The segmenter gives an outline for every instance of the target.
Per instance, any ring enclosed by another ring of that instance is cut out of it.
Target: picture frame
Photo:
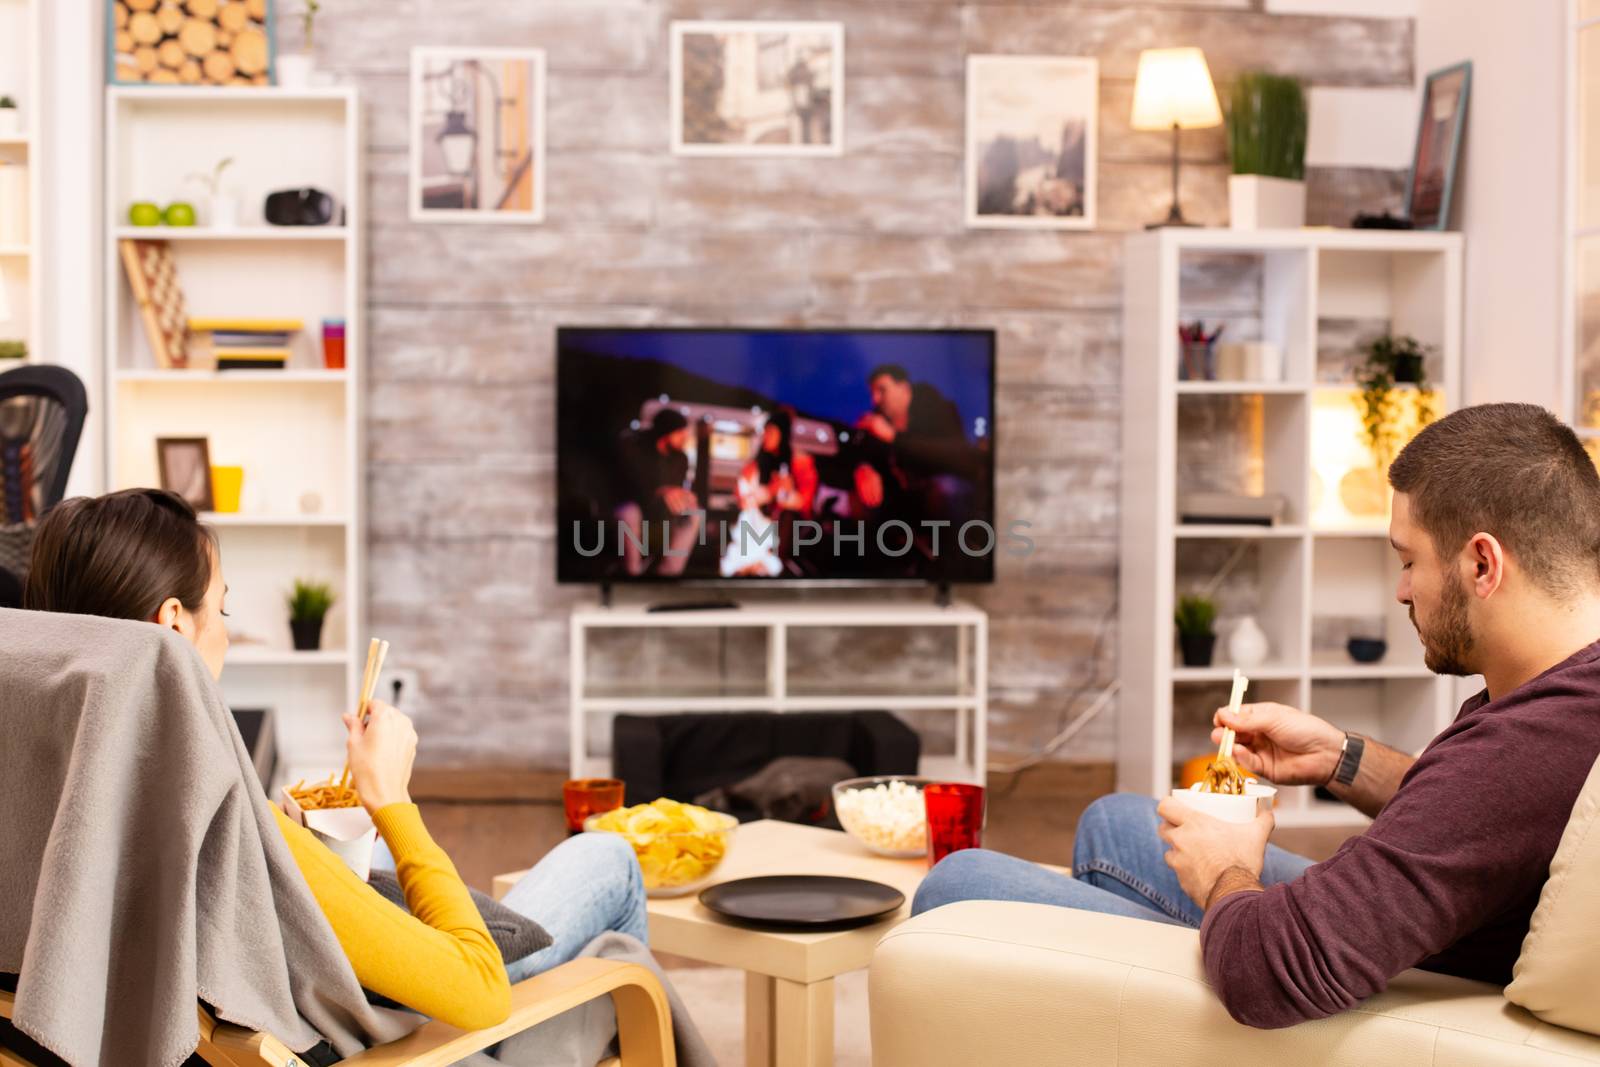
[[[1448,228],[1453,200],[1456,172],[1464,130],[1470,92],[1472,65],[1470,60],[1428,73],[1424,83],[1416,140],[1406,187],[1403,213],[1411,221],[1413,229],[1440,231]]]
[[[107,85],[148,85],[210,87],[225,85],[269,86],[276,84],[277,30],[274,0],[239,0],[229,5],[212,5],[200,14],[177,8],[181,21],[161,10],[137,10],[125,0],[104,0],[105,71]],[[226,17],[221,14],[224,6],[233,9]]]
[[[425,46],[411,49],[408,207],[411,221],[490,224],[539,224],[546,219],[546,59],[544,50],[526,48]]]
[[[672,22],[670,37],[670,112],[672,153],[682,156],[720,156],[837,157],[844,152],[844,30],[841,22],[813,21],[703,20]],[[741,73],[739,82],[729,85],[726,72],[731,68]]]
[[[969,228],[1048,229],[1090,230],[1096,226],[1098,115],[1098,60],[1091,57],[1031,55],[968,55],[966,76],[965,223]]]
[[[209,512],[215,510],[208,437],[160,437],[156,439],[159,482],[162,489],[176,493],[198,511]]]

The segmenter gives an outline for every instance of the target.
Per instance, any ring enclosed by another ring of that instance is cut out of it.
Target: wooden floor
[[[531,771],[418,769],[411,790],[435,839],[451,856],[468,885],[487,891],[494,874],[529,866],[566,836],[559,796],[562,774]],[[1114,778],[1111,764],[1068,763],[1042,765],[1017,779],[998,776],[990,780],[990,801],[985,846],[1028,859],[1066,865],[1070,860],[1075,823],[1088,803],[1113,790]],[[1276,830],[1272,841],[1282,847],[1319,860],[1331,855],[1350,832],[1332,827]]]

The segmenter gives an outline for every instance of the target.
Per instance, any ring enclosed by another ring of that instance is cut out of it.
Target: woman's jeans
[[[913,915],[960,900],[997,900],[1042,903],[1199,928],[1204,910],[1182,891],[1175,872],[1165,862],[1166,844],[1157,836],[1156,800],[1143,795],[1115,794],[1095,800],[1078,821],[1071,878],[1015,857],[984,850],[964,850],[950,854],[929,873],[914,898]],[[1299,876],[1313,861],[1268,844],[1261,879],[1263,886],[1289,881]]]
[[[631,847],[621,836],[608,833],[586,833],[575,835],[554,848],[518,881],[500,903],[538,923],[553,937],[551,946],[515,961],[506,961],[507,974],[513,983],[546,971],[571,960],[594,938],[608,931],[622,932],[648,944],[646,896],[639,865]],[[394,870],[393,858],[380,838],[373,853],[373,869]]]

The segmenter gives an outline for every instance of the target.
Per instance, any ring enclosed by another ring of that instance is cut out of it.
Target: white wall
[[[1555,0],[1509,5],[1502,0],[1419,0],[1417,15],[1417,66],[1419,86],[1427,72],[1470,58],[1473,63],[1467,135],[1457,181],[1454,220],[1466,235],[1465,403],[1522,400],[1547,405],[1564,416],[1560,375],[1563,302],[1565,3]]]

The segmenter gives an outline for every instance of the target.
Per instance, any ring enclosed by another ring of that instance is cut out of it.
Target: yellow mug
[[[242,466],[211,466],[214,510],[219,513],[237,513],[240,509],[240,503],[244,471]]]

